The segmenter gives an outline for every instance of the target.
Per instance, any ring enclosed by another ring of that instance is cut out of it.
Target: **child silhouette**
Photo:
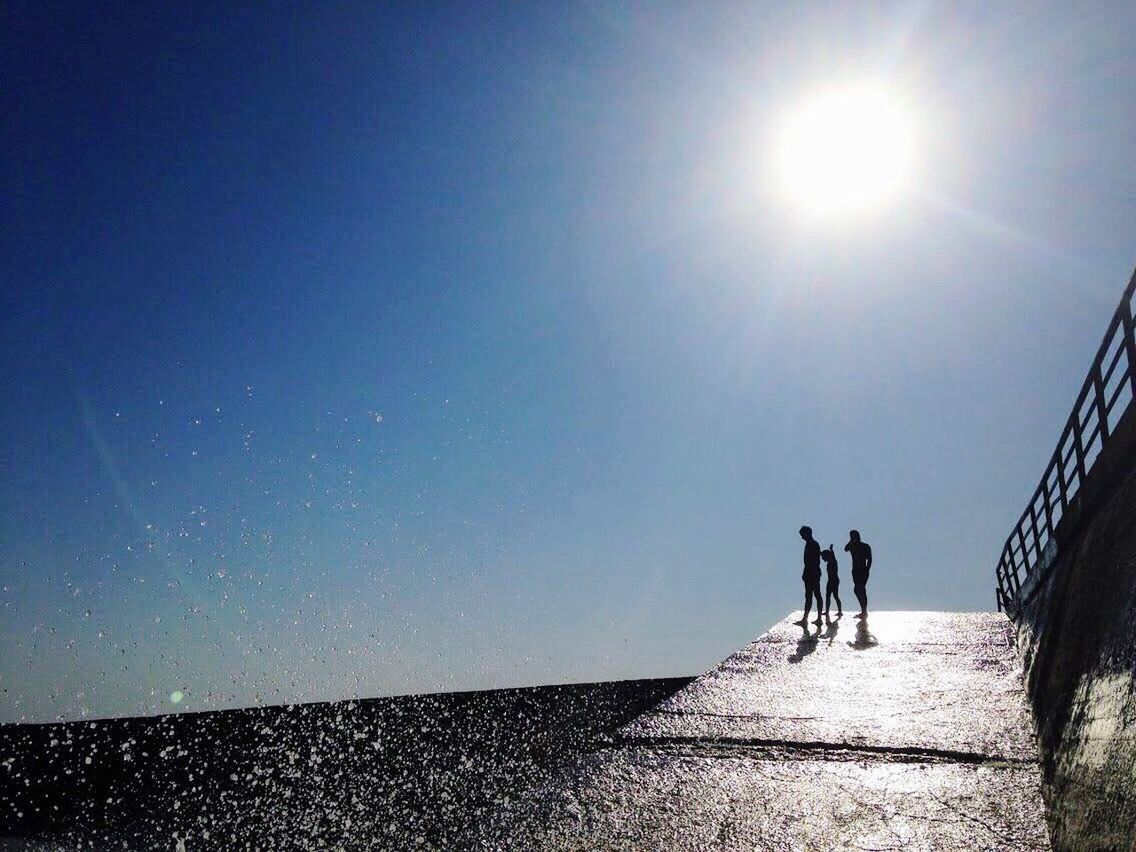
[[[839,586],[838,563],[831,543],[828,548],[821,551],[821,556],[826,565],[827,573],[826,598],[825,615],[827,616],[830,610],[832,600],[834,597],[838,608],[838,617],[842,616],[842,606],[838,592]]]

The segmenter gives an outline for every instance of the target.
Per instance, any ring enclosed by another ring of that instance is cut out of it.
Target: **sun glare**
[[[898,196],[910,184],[913,168],[914,131],[911,112],[900,98],[877,86],[862,84],[835,88],[818,94],[788,112],[780,124],[775,149],[775,170],[782,192],[807,215],[828,218],[867,212]]]

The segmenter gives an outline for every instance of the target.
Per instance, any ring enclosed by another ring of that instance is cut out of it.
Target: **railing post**
[[[1021,549],[1022,567],[1027,578],[1030,571],[1030,566],[1029,557],[1022,528],[1021,522],[1018,524],[1017,533]],[[1021,577],[1016,577],[1016,586],[1015,593],[1020,592]]]
[[[1108,425],[1108,413],[1106,405],[1102,372],[1102,363],[1099,359],[1092,367],[1092,382],[1098,421],[1099,438],[1102,450],[1109,436]]]
[[[1079,405],[1078,409],[1074,411],[1074,418],[1072,434],[1074,441],[1076,467],[1078,478],[1078,492],[1083,485],[1085,478],[1085,452],[1082,440],[1081,431],[1082,427],[1079,410]]]
[[[1129,379],[1131,384],[1133,397],[1136,398],[1136,323],[1134,319],[1130,300],[1126,298],[1120,305],[1122,331],[1127,355]]]
[[[1064,440],[1058,446],[1056,453],[1059,495],[1062,508],[1062,515],[1068,508],[1068,487],[1065,475],[1065,461],[1063,449]]]
[[[1039,533],[1035,507],[1037,494],[1036,491],[1030,505],[1030,515],[1032,532],[1034,537],[1035,559],[1035,565],[1041,561],[1042,546]]]
[[[1010,595],[1008,587],[1008,581],[1005,557],[1000,561],[996,569],[997,586],[996,590],[1000,603],[1004,603],[1008,605]]]
[[[1047,535],[1051,539],[1055,536],[1055,532],[1052,517],[1052,504],[1049,483],[1050,479],[1048,468],[1042,482],[1042,491],[1044,498],[1045,520]]]

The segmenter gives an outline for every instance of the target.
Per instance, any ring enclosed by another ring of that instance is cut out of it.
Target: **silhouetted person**
[[[850,553],[852,561],[852,576],[855,595],[861,606],[861,612],[855,617],[866,618],[868,606],[866,588],[872,563],[872,551],[869,545],[861,540],[860,534],[856,529],[849,532],[850,539],[843,550]]]
[[[807,525],[800,528],[799,533],[805,543],[803,555],[803,572],[802,577],[805,587],[804,617],[796,623],[803,626],[807,624],[813,598],[815,597],[817,608],[817,616],[816,623],[820,624],[823,610],[820,583],[821,572],[820,563],[820,547],[813,537],[811,528]]]
[[[838,607],[838,617],[842,616],[842,604],[838,594],[839,586],[838,563],[831,543],[828,548],[821,551],[821,556],[825,563],[827,571],[827,581],[825,593],[825,607],[824,612],[826,616],[830,613],[831,602],[834,597]]]

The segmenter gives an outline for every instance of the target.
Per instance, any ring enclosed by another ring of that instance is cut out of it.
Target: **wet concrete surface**
[[[265,849],[838,850],[1049,850],[1039,768],[1009,623],[999,614],[877,613],[862,628],[851,618],[805,630],[785,620],[699,678],[553,687],[53,725],[0,727],[0,849]]]
[[[880,612],[861,627],[851,618],[805,630],[785,621],[619,731],[609,746],[586,755],[544,787],[529,811],[499,816],[514,823],[495,835],[509,838],[508,848],[579,849],[719,849],[728,850],[930,849],[1050,850],[1036,749],[1008,621],[998,614]]]
[[[804,630],[786,620],[629,726],[625,735],[807,742],[852,746],[946,751],[1036,761],[1037,752],[1008,620],[996,614],[884,612],[872,615],[865,626],[849,617]]]

